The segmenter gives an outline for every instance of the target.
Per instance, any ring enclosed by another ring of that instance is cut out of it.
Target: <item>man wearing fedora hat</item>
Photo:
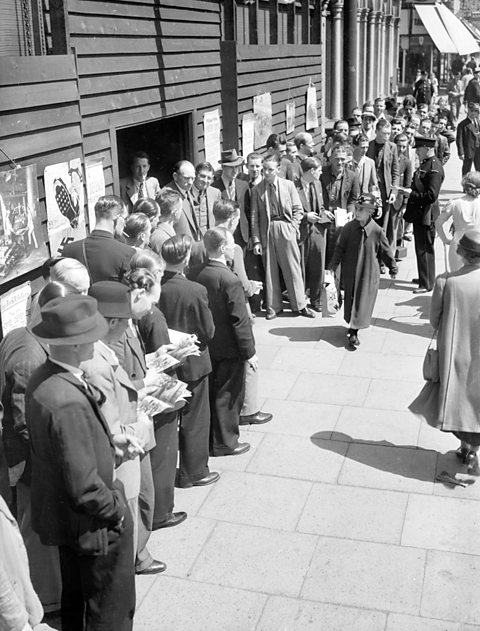
[[[414,293],[425,293],[432,290],[435,282],[435,260],[434,243],[436,234],[435,227],[435,222],[439,215],[438,198],[440,190],[444,177],[444,172],[442,164],[435,154],[436,139],[417,135],[415,139],[415,147],[419,161],[419,167],[415,172],[411,189],[404,189],[403,193],[408,200],[404,217],[405,221],[413,224],[414,238],[418,272],[418,288],[414,289]]]
[[[240,210],[240,220],[234,235],[235,242],[245,250],[249,242],[250,237],[249,224],[249,210],[247,201],[249,188],[248,183],[236,177],[240,172],[240,167],[244,162],[244,158],[234,149],[228,149],[221,152],[221,160],[219,161],[222,170],[220,176],[213,182],[212,187],[217,188],[221,193],[222,198],[235,201],[239,204]]]
[[[32,525],[44,545],[58,545],[62,578],[62,600],[61,607],[62,629],[101,629],[105,631],[128,631],[132,628],[135,600],[132,518],[127,506],[122,484],[113,477],[116,449],[109,427],[98,405],[102,395],[86,383],[80,364],[93,356],[93,344],[108,332],[107,322],[97,311],[97,301],[90,296],[75,295],[52,300],[41,309],[41,322],[30,327],[33,335],[40,341],[49,345],[49,359],[35,371],[28,385],[26,417],[32,452]]]

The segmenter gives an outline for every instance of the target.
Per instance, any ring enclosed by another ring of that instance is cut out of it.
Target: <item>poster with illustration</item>
[[[286,101],[286,133],[289,134],[295,131],[295,101]]]
[[[71,241],[81,239],[86,236],[86,227],[84,207],[84,193],[82,168],[80,159],[75,159],[70,161],[49,166],[45,168],[44,175],[47,216],[47,228],[50,244],[51,256],[61,253],[64,246]]]
[[[46,244],[46,234],[39,215],[39,207],[36,164],[0,172],[0,284],[4,283],[42,265],[49,254]]]
[[[272,132],[272,101],[270,93],[264,93],[253,98],[253,109],[255,117],[255,148],[257,149],[265,146],[266,141]]]
[[[307,91],[306,119],[306,130],[315,129],[318,125],[317,104],[316,89],[314,85],[310,84]]]
[[[105,196],[105,182],[103,166],[103,161],[95,160],[86,163],[86,179],[87,201],[89,228],[90,233],[94,229],[96,221],[95,212],[95,205],[100,196]]]

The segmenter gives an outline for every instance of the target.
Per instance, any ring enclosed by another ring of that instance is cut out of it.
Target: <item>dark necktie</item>
[[[310,206],[311,212],[317,212],[317,204],[315,186],[313,182],[310,182],[309,186],[310,202]]]
[[[139,185],[138,192],[138,199],[143,199],[145,196],[145,188],[144,181],[142,180]]]
[[[275,184],[271,183],[268,185],[268,189],[270,208],[270,217],[276,217],[280,216],[279,204],[276,191]]]

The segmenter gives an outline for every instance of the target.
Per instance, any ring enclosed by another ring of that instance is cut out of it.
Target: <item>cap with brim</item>
[[[108,326],[104,318],[97,310],[97,301],[90,296],[78,295],[70,295],[65,297],[56,298],[48,302],[41,310],[41,323],[31,326],[30,330],[37,339],[51,345],[71,345],[92,343],[100,339],[108,332]]]
[[[243,156],[239,155],[235,149],[230,149],[221,152],[221,160],[219,160],[219,164],[226,166],[239,166],[243,164],[244,160]]]
[[[415,145],[414,143],[414,148],[426,147],[431,148],[435,148],[436,143],[436,139],[434,138],[424,136],[420,135],[415,135],[414,137]]]
[[[364,194],[358,198],[358,199],[355,203],[357,208],[361,209],[368,210],[372,213],[378,210],[379,206],[378,198],[371,194]]]
[[[480,230],[473,229],[465,232],[459,241],[459,244],[466,252],[480,256]]]
[[[376,120],[376,116],[371,112],[367,112],[369,111],[365,112],[362,112],[362,118],[369,118],[373,120]]]
[[[127,319],[132,317],[131,304],[129,288],[122,283],[114,281],[99,281],[91,286],[89,290],[89,295],[96,299],[98,304],[98,311],[106,318],[116,318]]]

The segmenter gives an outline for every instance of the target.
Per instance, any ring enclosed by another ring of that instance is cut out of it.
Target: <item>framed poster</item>
[[[7,292],[0,297],[0,309],[2,324],[2,332],[4,336],[12,330],[21,327],[26,327],[30,311],[31,295],[31,286],[29,281]]]
[[[306,130],[313,129],[318,127],[317,102],[316,93],[316,89],[314,85],[309,85],[307,92],[306,120]]]
[[[45,191],[47,211],[47,229],[50,242],[50,249],[52,257],[60,253],[64,245],[70,241],[82,239],[86,236],[86,227],[84,207],[84,199],[83,178],[81,160],[78,158],[71,161],[57,164],[46,167],[44,173]]]
[[[295,131],[295,101],[286,101],[286,133],[289,134]]]
[[[0,172],[0,284],[10,280],[40,266],[50,256],[46,243],[46,234],[39,215],[39,208],[36,164],[10,170]]]
[[[253,98],[253,107],[255,118],[255,148],[259,148],[264,147],[267,139],[272,134],[272,102],[270,93],[264,93]]]
[[[220,126],[220,119],[219,110],[217,109],[204,113],[204,119],[203,123],[204,127],[204,136],[205,160],[211,164],[216,170],[221,157]]]
[[[246,161],[247,156],[254,151],[255,133],[255,115],[252,113],[245,113],[242,118],[242,154]]]
[[[89,231],[91,232],[95,225],[96,221],[94,208],[96,202],[100,197],[105,195],[105,181],[103,167],[103,161],[86,162],[86,182]]]

